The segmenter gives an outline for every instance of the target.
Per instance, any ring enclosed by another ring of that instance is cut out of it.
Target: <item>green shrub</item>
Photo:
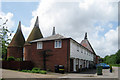
[[[40,73],[40,71],[38,70],[32,70],[32,73]]]
[[[15,61],[22,61],[22,58],[16,58]]]
[[[41,70],[40,73],[43,74],[47,74],[47,71]]]
[[[11,56],[7,58],[7,61],[15,61],[15,58],[12,56]]]
[[[25,72],[32,73],[32,71],[30,70],[23,70],[20,72]]]
[[[23,70],[20,72],[28,72],[28,70]]]
[[[39,69],[41,68],[34,68],[31,70],[24,70],[20,71],[23,72],[36,73],[47,74],[47,71],[41,70]]]
[[[35,67],[31,70],[40,70],[40,68],[37,68]]]
[[[32,71],[34,73],[40,73],[40,68],[33,68]]]
[[[28,73],[32,73],[32,71],[31,70],[27,70]]]

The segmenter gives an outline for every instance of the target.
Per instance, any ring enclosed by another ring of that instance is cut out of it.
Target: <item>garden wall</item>
[[[25,69],[29,70],[33,68],[33,65],[31,61],[2,61],[2,68],[5,69],[19,70]]]

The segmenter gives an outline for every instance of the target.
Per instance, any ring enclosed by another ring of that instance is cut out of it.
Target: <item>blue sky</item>
[[[22,27],[23,33],[26,39],[31,31],[35,22],[36,16],[39,16],[39,22],[40,28],[42,32],[45,37],[51,35],[53,26],[57,27],[56,28],[56,33],[58,33],[68,37],[71,37],[77,41],[80,42],[83,40],[85,32],[89,33],[88,34],[88,38],[94,49],[97,54],[103,57],[106,55],[114,54],[117,50],[117,39],[118,41],[117,30],[118,23],[117,20],[118,15],[117,8],[117,2],[113,4],[110,3],[112,3],[116,1],[117,0],[105,0],[107,1],[101,0],[93,0],[89,1],[85,0],[82,0],[78,2],[63,2],[59,1],[57,2],[54,0],[41,0],[41,2],[2,2],[1,4],[3,15],[8,17],[9,20],[8,25],[14,32],[15,34],[18,24],[18,22],[21,21],[22,23]],[[111,1],[113,2],[108,2]]]
[[[5,14],[6,13],[10,12],[14,14],[13,20],[15,21],[15,26],[14,24],[15,27],[18,26],[18,22],[20,21],[23,23],[21,24],[25,24],[24,25],[29,27],[30,25],[30,20],[34,17],[32,15],[32,11],[36,9],[38,6],[39,2],[2,2],[2,10]],[[15,28],[11,29],[14,30],[15,30]]]

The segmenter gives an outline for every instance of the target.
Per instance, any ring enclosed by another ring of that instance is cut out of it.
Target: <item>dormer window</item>
[[[62,46],[62,41],[60,40],[55,40],[54,45],[55,48],[61,48]]]

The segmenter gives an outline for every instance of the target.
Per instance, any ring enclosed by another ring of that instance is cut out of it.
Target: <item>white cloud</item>
[[[95,49],[96,53],[103,57],[104,56],[108,54],[113,54],[117,49],[117,29],[115,30],[111,28],[113,27],[113,25],[109,24],[110,25],[106,25],[112,29],[102,35],[99,35],[107,29],[102,26],[109,23],[109,21],[117,21],[117,5],[118,4],[114,5],[108,2],[113,2],[118,0],[105,0],[107,1],[101,0],[89,0],[91,1],[85,0],[79,0],[76,2],[68,2],[52,0],[41,0],[38,7],[35,11],[32,12],[33,17],[31,20],[31,25],[30,27],[26,27],[23,23],[22,26],[22,30],[26,40],[31,31],[34,25],[36,18],[36,16],[39,16],[39,22],[40,28],[44,36],[48,36],[52,34],[52,27],[55,26],[56,28],[56,33],[59,33],[65,36],[67,36],[71,37],[79,42],[81,42],[82,39],[84,39],[84,33],[87,32],[88,32],[88,38],[94,49]],[[8,14],[2,14],[3,16],[7,16],[8,19],[9,17],[9,23],[8,21],[9,28],[14,28],[11,26],[14,26],[14,22],[11,17],[15,16],[11,13],[6,13]],[[94,25],[97,23],[101,23],[101,25],[97,26]]]
[[[6,13],[2,12],[1,7],[1,0],[0,1],[0,24],[1,26],[0,27],[4,26],[2,25],[4,24],[5,27],[7,27],[8,30],[12,32],[12,30],[14,27],[14,23],[13,19],[12,19],[14,15],[12,15],[14,14],[10,12]],[[12,34],[9,38],[12,39],[13,35],[14,37],[15,32],[13,33]],[[9,32],[8,35],[10,35]],[[5,25],[4,23],[6,23]]]
[[[109,24],[108,27],[113,28],[113,24]]]
[[[115,36],[117,32],[114,32],[117,30],[110,30],[101,36],[99,34],[103,32],[106,29],[102,26],[108,23],[110,22],[108,21],[117,21],[117,4],[113,5],[113,2],[117,2],[119,0],[89,0],[91,1],[85,0],[80,0],[76,2],[64,2],[52,0],[53,1],[45,0],[41,0],[41,1],[38,7],[32,14],[33,14],[33,18],[31,21],[31,26],[33,26],[37,15],[39,16],[39,23],[42,32],[44,36],[49,36],[52,32],[52,27],[55,26],[56,28],[56,33],[59,33],[65,36],[67,36],[71,37],[79,42],[84,38],[84,33],[88,31],[89,39],[97,54],[101,55],[102,57],[106,55],[107,54],[113,54],[116,50],[116,43],[117,38],[111,38]],[[99,26],[95,26],[95,23],[101,23],[101,25]],[[108,25],[109,27],[112,27],[112,25]],[[114,35],[111,35],[112,34]]]
[[[13,16],[13,14],[9,12],[6,14],[2,12],[0,12],[0,17],[2,18],[0,22],[0,24],[4,24],[2,23],[6,22],[7,18],[8,20],[6,24],[6,25],[8,28],[9,29],[15,28],[14,27],[14,21],[12,20]]]
[[[22,24],[21,26],[23,34],[25,38],[26,41],[27,39],[27,38],[32,30],[33,27],[27,27]]]
[[[98,54],[102,56],[103,57],[107,55],[110,55],[116,53],[118,49],[118,28],[114,29],[112,29],[110,30],[101,37],[100,36],[98,37],[93,38],[93,36],[95,35],[91,36],[90,40],[92,44],[93,45],[95,50],[97,53]]]
[[[115,52],[117,48],[116,45],[117,41],[116,43],[117,38],[111,38],[115,36],[117,32],[114,32],[117,30],[111,30],[101,37],[102,36],[98,35],[106,29],[102,26],[108,23],[110,22],[108,21],[117,21],[117,4],[115,5],[112,4],[112,2],[116,2],[118,0],[105,0],[107,1],[101,0],[91,0],[90,2],[87,0],[83,0],[76,2],[64,2],[52,0],[53,1],[45,0],[41,0],[41,1],[37,9],[32,13],[34,18],[31,21],[32,26],[34,25],[35,19],[38,14],[39,18],[39,23],[42,32],[44,36],[49,36],[52,32],[52,27],[55,26],[56,28],[56,33],[59,33],[63,35],[68,36],[73,38],[79,42],[84,38],[84,33],[87,32],[88,32],[89,38],[93,47],[95,48],[96,53],[102,56],[102,57],[106,55],[107,54],[113,54],[113,52]],[[96,24],[97,22],[102,24],[99,26],[95,26],[95,22]],[[112,27],[112,25],[107,25],[110,27]],[[111,35],[112,34],[114,35]],[[103,46],[104,45],[106,46]],[[112,47],[109,47],[110,46]]]

